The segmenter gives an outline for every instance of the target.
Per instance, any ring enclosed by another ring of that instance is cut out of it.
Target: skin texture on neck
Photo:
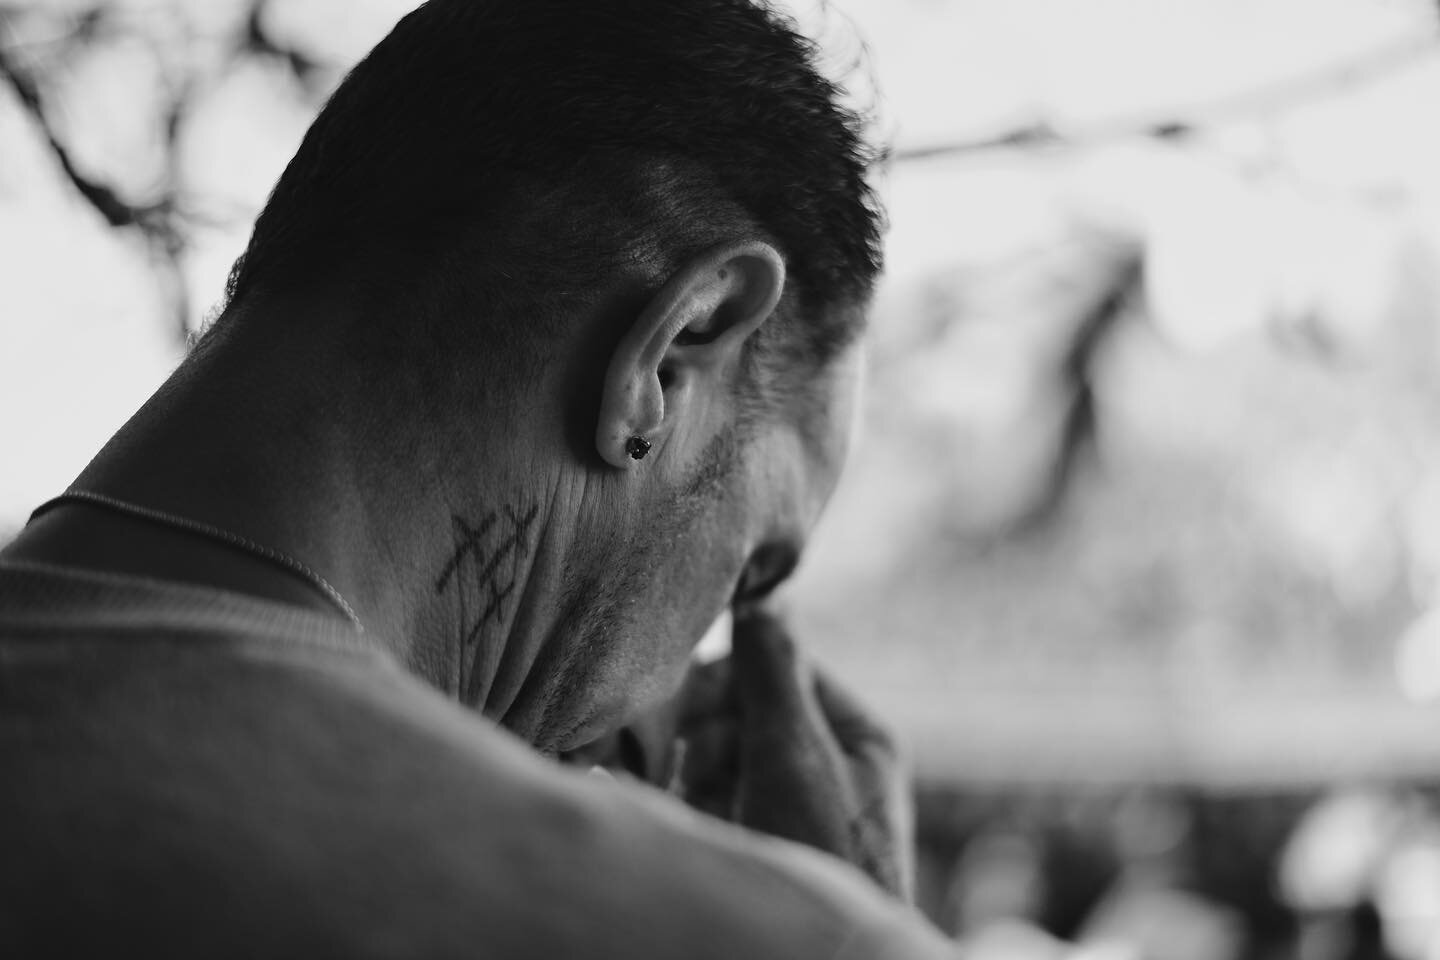
[[[374,383],[334,354],[332,319],[312,316],[217,332],[226,342],[198,349],[118,433],[75,481],[75,486],[228,530],[305,563],[351,603],[367,631],[428,682],[533,740],[543,709],[524,700],[540,693],[530,676],[556,626],[546,614],[561,611],[562,569],[588,552],[574,549],[587,484],[564,481],[547,465],[562,459],[537,445],[563,431],[541,429],[529,418],[556,416],[552,410],[523,406],[437,421],[426,416],[430,403],[404,393],[425,387],[398,377]],[[232,589],[340,615],[322,594],[297,576],[223,544],[88,505],[56,507],[6,549],[6,557],[54,561]]]
[[[458,310],[438,321],[418,309],[383,316],[336,295],[264,304],[226,317],[82,473],[74,486],[233,533],[306,564],[347,599],[367,631],[418,676],[548,753],[572,749],[609,730],[678,685],[694,644],[750,577],[754,560],[786,574],[828,497],[844,459],[857,351],[808,377],[803,391],[762,418],[744,416],[745,344],[776,310],[786,276],[779,253],[761,242],[745,241],[704,250],[675,272],[640,306],[620,287],[577,308],[558,331],[502,356],[489,354],[515,316],[487,324]],[[46,514],[6,549],[6,556],[195,582],[334,611],[325,595],[301,578],[220,542],[88,505],[68,505]],[[642,465],[624,451],[629,435],[650,437],[655,447]]]

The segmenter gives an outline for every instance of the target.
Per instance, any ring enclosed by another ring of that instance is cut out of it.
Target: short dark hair
[[[505,316],[509,329],[486,331],[489,346],[534,344],[530,329],[550,322],[620,275],[654,289],[686,257],[718,241],[754,238],[770,239],[786,259],[789,279],[779,330],[765,334],[777,351],[821,364],[854,336],[880,266],[880,210],[865,176],[878,155],[865,144],[860,116],[840,104],[840,91],[817,70],[815,47],[770,7],[748,0],[431,0],[411,13],[347,76],[321,112],[271,194],[227,286],[227,306],[326,279],[360,288],[369,299],[431,305],[432,313],[453,313],[457,296]]]

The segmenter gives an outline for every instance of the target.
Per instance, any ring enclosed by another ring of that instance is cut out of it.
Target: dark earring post
[[[626,451],[631,458],[638,461],[644,458],[650,450],[652,445],[650,441],[641,436],[631,436],[626,443]]]

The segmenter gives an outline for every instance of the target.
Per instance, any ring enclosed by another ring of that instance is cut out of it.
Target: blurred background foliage
[[[1124,957],[1357,956],[1440,957],[1440,721],[1440,414],[1436,385],[1440,191],[1440,9],[1426,0],[846,0],[819,7],[797,0],[795,11],[894,151],[879,180],[891,217],[888,276],[877,298],[863,440],[791,598],[803,637],[898,727],[918,767],[926,909],[983,953]],[[0,28],[0,537],[64,484],[175,364],[216,300],[257,208],[329,89],[407,7],[403,0],[3,0]]]

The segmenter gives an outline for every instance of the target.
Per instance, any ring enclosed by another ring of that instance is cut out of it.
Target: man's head
[[[603,290],[629,280],[641,297],[692,256],[721,241],[768,239],[786,258],[788,290],[805,322],[785,325],[792,352],[823,357],[852,336],[851,318],[826,308],[863,301],[879,268],[878,216],[865,176],[870,161],[856,117],[836,106],[836,90],[814,70],[811,46],[778,17],[747,0],[433,0],[404,18],[346,79],[310,130],[257,222],[249,247],[230,278],[231,302],[323,283],[341,283],[374,301],[422,302],[429,310],[451,315],[458,304],[484,306],[463,322],[483,329],[490,349],[530,352]]]
[[[265,325],[266,304],[339,294],[360,307],[337,333],[379,386],[403,368],[424,394],[435,432],[455,442],[473,422],[557,403],[556,412],[526,418],[526,429],[559,421],[566,462],[555,464],[576,528],[561,620],[582,642],[550,643],[557,683],[642,688],[684,651],[729,597],[747,561],[785,567],[827,495],[843,458],[854,349],[879,263],[879,212],[864,178],[870,161],[856,116],[837,105],[837,91],[815,68],[812,49],[779,16],[746,0],[433,0],[402,20],[336,91],[276,187],[231,278],[225,326]],[[644,462],[629,458],[631,435],[647,436],[655,449]],[[584,718],[547,718],[555,738]],[[514,435],[515,446],[544,446],[532,435]]]

